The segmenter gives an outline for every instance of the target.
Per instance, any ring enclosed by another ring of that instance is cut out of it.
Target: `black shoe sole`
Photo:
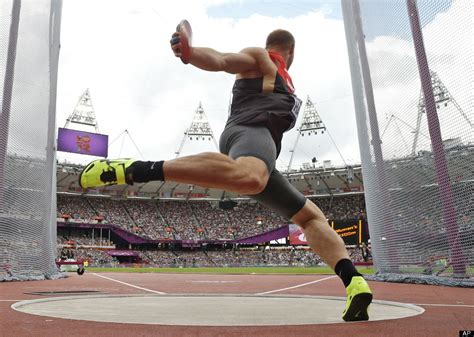
[[[368,307],[372,301],[373,295],[369,293],[362,293],[355,296],[352,300],[351,304],[343,318],[344,321],[365,321],[369,320],[368,311]]]

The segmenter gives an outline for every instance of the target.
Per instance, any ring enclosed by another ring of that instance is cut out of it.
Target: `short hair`
[[[291,48],[295,46],[295,40],[292,34],[289,32],[285,30],[281,29],[277,29],[269,34],[266,40],[266,48],[271,47],[276,47]]]

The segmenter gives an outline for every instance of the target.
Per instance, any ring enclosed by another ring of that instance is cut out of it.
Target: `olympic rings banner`
[[[108,157],[108,136],[100,134],[81,131],[63,128],[59,128],[58,133],[58,137],[57,150],[59,151],[82,154],[104,157]]]

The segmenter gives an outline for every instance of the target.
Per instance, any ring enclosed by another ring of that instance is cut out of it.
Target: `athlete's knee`
[[[242,194],[253,195],[261,193],[265,188],[268,182],[269,176],[268,171],[264,162],[256,158],[247,157],[245,158],[239,158],[236,162],[236,167],[234,179],[233,179],[236,184],[236,187]]]
[[[242,187],[244,191],[243,193],[244,193],[248,195],[255,195],[261,193],[265,188],[268,181],[268,177],[252,173],[250,173],[242,182]]]
[[[298,225],[304,229],[308,226],[314,224],[318,225],[319,224],[328,224],[327,220],[324,214],[312,201],[308,199],[305,204],[303,208],[299,211],[291,218],[292,222]]]
[[[255,195],[261,193],[265,188],[267,184],[268,180],[268,175],[263,172],[254,171],[241,169],[236,174],[234,181],[236,183],[236,187],[242,194],[251,195]]]

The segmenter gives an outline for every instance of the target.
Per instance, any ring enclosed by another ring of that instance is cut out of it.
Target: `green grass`
[[[135,267],[101,268],[89,267],[85,269],[89,272],[112,272],[135,273],[184,273],[207,274],[286,274],[321,274],[325,275],[334,274],[331,268],[327,267],[210,267],[188,268],[153,268]],[[358,271],[363,274],[374,274],[374,268],[358,268]]]

